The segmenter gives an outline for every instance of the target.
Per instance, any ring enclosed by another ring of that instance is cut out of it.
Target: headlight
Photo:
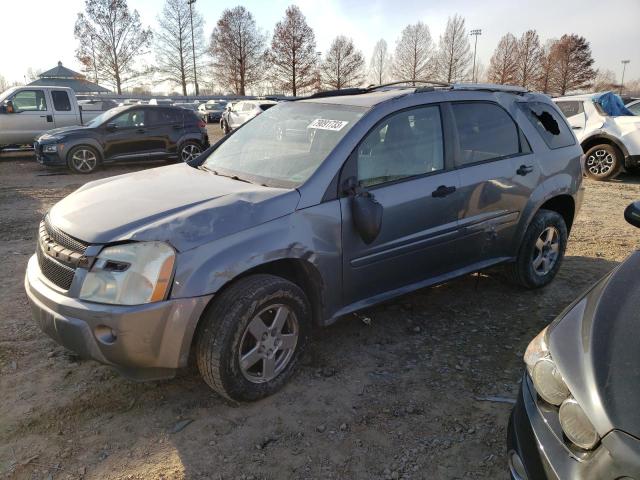
[[[565,400],[570,396],[569,390],[554,362],[549,351],[547,343],[547,327],[529,344],[525,353],[524,360],[527,366],[527,369],[537,392],[544,400],[553,405],[559,406]]]
[[[175,250],[167,244],[162,242],[140,242],[124,244],[105,248],[100,252],[93,266],[84,279],[80,294],[81,299],[102,303],[126,305],[134,305],[164,300],[169,289],[175,261]]]
[[[43,151],[49,153],[55,153],[57,150],[58,145],[56,144],[49,144],[43,146]]]
[[[564,433],[571,442],[583,449],[589,450],[594,448],[598,443],[600,439],[598,434],[583,410],[574,398],[569,398],[562,403],[559,412],[559,420]]]

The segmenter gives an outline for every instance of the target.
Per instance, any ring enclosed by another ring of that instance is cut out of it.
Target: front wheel
[[[555,211],[541,209],[536,213],[523,238],[516,261],[506,266],[506,272],[511,282],[526,288],[533,289],[545,286],[552,281],[560,267],[566,248],[568,236],[567,227],[563,217]]]
[[[261,274],[249,276],[239,280],[223,291],[206,313],[198,330],[195,348],[198,368],[205,382],[218,393],[234,401],[253,401],[269,396],[284,386],[291,376],[308,340],[311,328],[310,307],[304,292],[295,284],[277,276]]]
[[[192,141],[188,141],[181,145],[179,153],[179,157],[182,162],[187,162],[195,159],[201,154],[203,150],[200,144]]]
[[[608,144],[600,144],[589,149],[585,155],[585,171],[587,176],[595,180],[606,180],[614,178],[620,171],[622,167],[622,154],[615,146]]]
[[[93,147],[87,146],[77,146],[70,150],[67,156],[67,165],[75,173],[87,174],[95,171],[99,163],[99,154]]]

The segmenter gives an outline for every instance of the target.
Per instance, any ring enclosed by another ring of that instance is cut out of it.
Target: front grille
[[[64,265],[45,254],[39,246],[37,249],[37,256],[40,269],[44,276],[56,285],[65,290],[69,290],[75,274],[75,269]]]
[[[77,266],[88,266],[88,261],[84,254],[88,245],[68,235],[50,224],[48,216],[40,223],[37,251],[37,255],[40,268],[44,276],[54,284],[63,289],[68,290],[70,287],[74,277]]]
[[[46,232],[50,239],[68,249],[77,252],[84,254],[85,251],[88,245],[70,236],[51,225],[48,214],[44,220],[44,224]]]

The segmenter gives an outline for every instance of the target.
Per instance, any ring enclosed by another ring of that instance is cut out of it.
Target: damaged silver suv
[[[167,378],[187,364],[192,352],[204,380],[218,393],[237,401],[257,400],[276,391],[289,379],[307,343],[314,325],[328,325],[342,316],[396,296],[502,263],[513,281],[527,288],[543,287],[553,279],[560,267],[570,229],[582,199],[581,148],[561,113],[547,97],[511,87],[488,85],[430,85],[420,87],[396,85],[321,93],[305,99],[277,104],[216,144],[194,161],[90,182],[55,205],[41,222],[36,254],[29,261],[25,284],[36,322],[55,340],[80,354],[110,365],[136,379]]]

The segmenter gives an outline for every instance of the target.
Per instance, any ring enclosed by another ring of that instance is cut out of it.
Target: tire
[[[527,229],[523,238],[516,261],[506,265],[506,272],[510,282],[528,289],[534,289],[546,286],[553,280],[561,265],[566,249],[568,234],[567,227],[563,217],[555,211],[541,209],[535,215]],[[551,238],[549,245],[544,241]]]
[[[67,164],[70,170],[71,170],[75,173],[86,174],[94,172],[99,167],[100,161],[100,155],[96,149],[87,145],[80,145],[72,148],[67,155]]]
[[[198,157],[204,150],[200,143],[193,141],[187,141],[180,145],[178,152],[178,159],[182,162],[188,162]]]
[[[293,283],[273,275],[258,274],[242,278],[221,293],[204,315],[199,326],[195,345],[197,366],[203,379],[214,391],[233,401],[254,401],[271,395],[284,386],[290,378],[307,343],[311,330],[311,317],[309,303],[303,291]],[[276,326],[276,318],[279,313],[282,326],[279,334]],[[242,366],[241,355],[249,360]]]
[[[607,180],[615,178],[621,172],[623,161],[623,156],[619,149],[613,145],[609,144],[599,144],[589,149],[585,155],[585,172],[589,178],[596,180]]]

